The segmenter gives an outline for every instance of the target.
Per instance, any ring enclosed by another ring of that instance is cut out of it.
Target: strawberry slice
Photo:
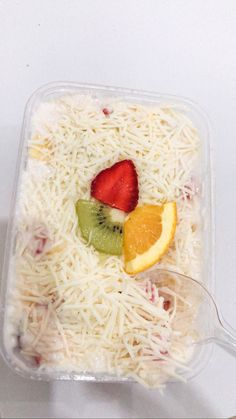
[[[137,205],[139,196],[137,172],[134,163],[130,160],[124,160],[119,162],[118,162],[109,168],[102,170],[93,180],[91,184],[91,196],[95,198],[103,203],[115,208],[128,212],[132,211]]]

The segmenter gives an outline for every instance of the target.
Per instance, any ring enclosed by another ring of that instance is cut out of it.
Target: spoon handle
[[[219,345],[225,349],[232,355],[236,356],[236,332],[232,332],[228,329],[221,322],[215,327],[214,340],[218,345]]]

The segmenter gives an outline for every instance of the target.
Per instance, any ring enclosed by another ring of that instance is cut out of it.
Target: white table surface
[[[0,252],[1,260],[8,216],[22,115],[27,98],[39,85],[56,80],[68,80],[136,88],[186,96],[198,102],[208,113],[214,129],[213,139],[216,187],[216,295],[227,320],[236,327],[236,196],[235,192],[236,170],[236,0],[230,0],[30,0],[0,0],[0,235]],[[188,384],[175,384],[168,387],[163,396],[156,391],[148,391],[137,385],[120,385],[59,382],[53,384],[33,382],[15,376],[0,359],[0,412],[3,417],[64,417],[175,418],[225,418],[236,415],[236,360],[217,347],[209,365],[195,380]]]

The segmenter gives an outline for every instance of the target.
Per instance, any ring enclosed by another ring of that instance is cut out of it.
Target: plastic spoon
[[[196,303],[198,304],[197,317],[195,320],[196,324],[204,324],[208,323],[208,327],[203,327],[192,341],[193,344],[206,344],[212,342],[214,342],[222,347],[235,356],[236,354],[236,331],[226,323],[222,316],[214,298],[204,285],[192,278],[179,273],[163,269],[154,269],[148,273],[149,280],[157,285],[159,289],[164,290],[165,295],[168,295],[168,291],[176,293],[184,297],[184,298],[189,304]],[[192,328],[192,324],[189,326]]]

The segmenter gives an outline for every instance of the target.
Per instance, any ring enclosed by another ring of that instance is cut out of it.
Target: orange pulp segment
[[[128,274],[135,274],[143,271],[155,264],[167,251],[174,237],[177,221],[177,211],[175,202],[171,202],[161,205],[145,205],[138,207],[132,212],[129,215],[124,224],[124,251],[125,269]]]

